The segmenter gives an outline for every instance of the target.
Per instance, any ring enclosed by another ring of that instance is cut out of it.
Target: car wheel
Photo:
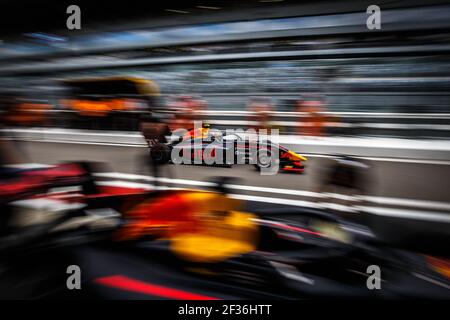
[[[273,170],[274,167],[272,161],[273,163],[272,155],[270,151],[268,152],[263,152],[261,149],[257,154],[257,163],[254,167],[259,171],[266,170],[268,171]],[[279,162],[279,158],[275,160]]]

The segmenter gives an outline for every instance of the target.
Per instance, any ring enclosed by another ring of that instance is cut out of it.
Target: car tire
[[[170,147],[166,145],[161,143],[156,143],[150,150],[150,156],[153,162],[157,164],[164,164],[168,163],[171,157],[171,152]]]

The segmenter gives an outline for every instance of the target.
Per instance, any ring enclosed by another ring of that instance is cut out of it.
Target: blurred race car
[[[236,286],[241,290],[257,290],[285,297],[349,297],[366,298],[425,297],[432,292],[435,297],[448,298],[448,259],[428,256],[390,246],[365,226],[352,223],[325,211],[305,208],[285,208],[245,212],[243,202],[228,197],[223,192],[187,191],[172,191],[160,195],[150,201],[144,201],[127,212],[128,223],[119,230],[116,240],[129,241],[150,256],[163,251],[169,256],[173,256],[176,260],[164,259],[177,269],[212,279],[224,285]],[[382,271],[383,291],[369,290],[366,283],[371,275],[369,266],[379,266]]]
[[[183,136],[172,135],[172,141],[169,142],[154,130],[148,129],[142,131],[150,149],[150,157],[155,164],[163,164],[171,162],[179,164],[191,164],[218,165],[231,167],[235,164],[253,164],[258,171],[265,170],[275,170],[285,172],[293,172],[300,173],[304,172],[304,167],[303,163],[307,158],[295,152],[268,140],[260,140],[258,137],[250,139],[235,133],[228,134],[215,130],[210,129],[209,125],[205,125],[201,128],[191,130]],[[154,126],[150,123],[149,127]]]
[[[228,197],[226,187],[230,183],[224,178],[216,183],[213,190],[149,190],[138,186],[110,185],[94,180],[89,164],[65,164],[49,168],[8,172],[0,187],[0,199],[4,214],[8,213],[10,218],[4,221],[0,236],[0,251],[6,259],[0,259],[0,264],[7,270],[14,270],[30,259],[30,252],[34,252],[39,258],[33,257],[37,261],[42,258],[43,252],[62,251],[67,255],[70,249],[80,248],[80,244],[94,243],[100,240],[115,252],[137,252],[151,260],[162,257],[161,252],[174,259],[162,259],[168,268],[211,279],[225,288],[230,286],[260,294],[267,293],[289,298],[334,296],[386,298],[399,297],[422,297],[449,298],[449,262],[444,240],[441,250],[432,257],[393,246],[364,226],[354,224],[325,211],[302,208],[281,208],[248,211],[244,202]],[[369,290],[366,284],[369,278],[368,267],[376,265],[382,269],[382,290]],[[422,248],[424,253],[432,252],[440,244],[433,243],[431,250]],[[46,277],[53,278],[55,273],[46,272]],[[10,278],[0,277],[0,282]]]

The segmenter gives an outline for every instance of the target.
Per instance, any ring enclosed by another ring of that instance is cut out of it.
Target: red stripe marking
[[[305,233],[313,234],[316,235],[321,236],[323,235],[319,232],[314,231],[298,227],[288,225],[281,223],[269,221],[265,221],[263,222],[283,229],[291,230],[300,232]]]
[[[192,293],[185,291],[162,286],[149,283],[137,280],[120,275],[114,275],[95,279],[95,282],[109,287],[120,289],[127,291],[136,292],[149,295],[156,296],[173,299],[186,300],[219,300],[218,298]]]

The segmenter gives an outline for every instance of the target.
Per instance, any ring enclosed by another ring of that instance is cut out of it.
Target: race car
[[[0,265],[10,273],[18,274],[25,261],[57,261],[58,265],[46,265],[32,276],[41,281],[43,273],[48,279],[40,289],[47,294],[49,283],[65,287],[66,282],[57,277],[59,268],[68,266],[66,261],[84,263],[88,259],[95,262],[82,265],[83,269],[97,265],[98,255],[78,255],[86,250],[88,242],[107,251],[102,256],[119,258],[110,260],[108,267],[116,268],[124,260],[129,267],[135,265],[119,257],[133,252],[147,262],[164,265],[164,272],[173,272],[184,277],[195,275],[192,281],[210,281],[223,289],[236,288],[235,292],[252,292],[260,297],[265,294],[287,298],[332,296],[384,298],[401,297],[427,297],[448,298],[448,258],[426,256],[392,247],[362,226],[356,225],[327,212],[304,208],[279,208],[249,211],[244,202],[228,197],[226,187],[230,181],[223,180],[212,190],[149,190],[145,188],[111,185],[94,180],[89,164],[65,164],[50,168],[9,173],[12,177],[0,189],[0,197],[9,208],[22,210],[11,212],[14,218],[19,213],[24,218],[19,226],[16,221],[0,240],[0,251],[6,259],[0,259]],[[369,275],[367,268],[373,264],[382,268],[383,290],[369,290],[366,286]],[[21,295],[33,292],[39,282],[31,281],[27,284],[34,290],[27,291],[17,289]],[[17,183],[13,197],[8,187],[14,179]],[[4,281],[10,283],[9,276],[0,275],[0,285]],[[53,212],[49,206],[54,201],[58,210]],[[62,251],[67,259],[58,260]],[[119,216],[111,217],[110,212],[118,212]],[[104,266],[95,270],[96,277]],[[77,191],[67,186],[80,186]],[[43,216],[36,222],[36,214]],[[33,204],[36,210],[29,212]]]
[[[258,136],[251,138],[235,133],[222,132],[218,130],[209,128],[209,126],[204,126],[201,128],[191,130],[186,134],[179,136],[172,134],[170,142],[162,138],[157,134],[148,132],[143,132],[150,149],[150,156],[153,162],[157,164],[163,164],[171,162],[178,164],[190,164],[217,165],[231,167],[235,164],[253,164],[258,171],[262,171],[275,172],[273,171],[304,173],[304,168],[303,161],[307,161],[307,158],[278,144],[274,143],[269,140],[261,140]]]

